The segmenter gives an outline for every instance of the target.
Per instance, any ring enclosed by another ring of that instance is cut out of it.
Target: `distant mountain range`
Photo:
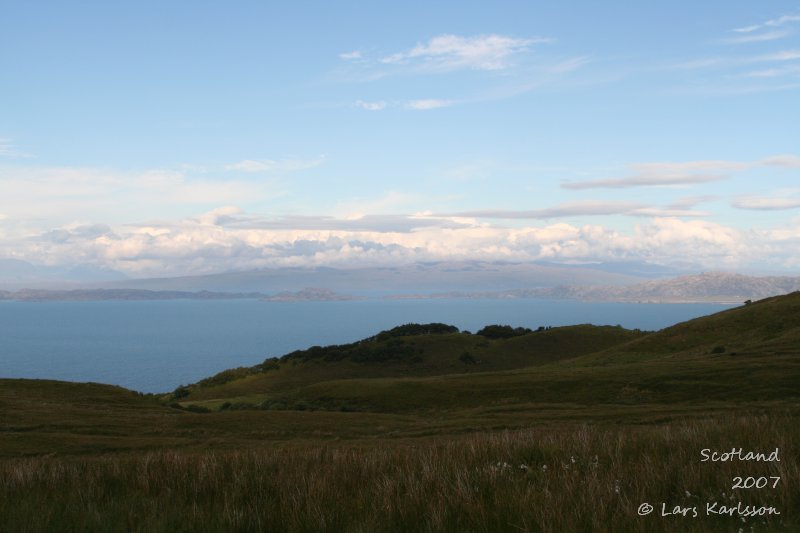
[[[394,293],[429,293],[447,291],[501,291],[529,287],[555,287],[561,285],[627,285],[653,278],[639,274],[641,268],[635,269],[636,273],[626,273],[627,265],[618,271],[609,271],[597,265],[571,265],[462,261],[421,263],[392,267],[330,268],[327,267],[266,269],[195,276],[120,280],[93,284],[93,288],[129,288],[153,290],[244,292],[257,292],[300,291],[310,287],[322,287],[335,292],[371,296],[387,295]]]
[[[181,299],[204,300],[237,299],[263,298],[267,296],[260,293],[236,293],[201,291],[192,292],[188,291],[155,291],[135,289],[86,289],[64,290],[32,289],[22,289],[14,292],[6,291],[0,291],[0,300],[37,301],[89,301],[112,300],[140,301],[147,300],[168,300]]]
[[[585,301],[634,302],[649,303],[693,303],[697,302],[734,303],[780,295],[800,290],[800,277],[754,277],[730,273],[712,272],[651,281],[624,286],[592,286],[570,285],[540,288],[520,289],[492,292],[448,292],[431,294],[399,295],[390,297],[399,299],[412,298],[494,298],[501,299],[534,298],[569,299]]]
[[[342,268],[295,268],[267,269],[196,276],[140,279],[119,279],[120,274],[88,266],[57,270],[52,267],[38,267],[20,260],[0,259],[0,299],[33,300],[135,300],[255,298],[273,301],[337,301],[370,298],[409,299],[447,298],[540,298],[628,302],[705,302],[738,303],[748,299],[759,299],[800,290],[800,277],[775,276],[757,277],[729,273],[713,272],[691,275],[667,267],[634,262],[587,264],[523,263],[471,261],[419,263],[394,267]]]
[[[624,287],[564,287],[551,290],[551,297],[590,300],[655,302],[694,302],[711,301],[729,303],[740,303],[748,299],[756,300],[800,290],[800,277],[754,277],[730,273],[712,272],[646,282]]]
[[[785,294],[800,290],[800,277],[756,277],[717,272],[650,281],[623,286],[569,285],[515,289],[499,291],[454,291],[423,293],[400,293],[380,296],[386,299],[436,299],[453,298],[476,299],[522,299],[526,298],[621,302],[656,303],[737,303]],[[258,299],[275,302],[306,301],[341,301],[360,300],[365,298],[324,288],[305,288],[295,291],[286,290],[271,294],[256,291],[250,292],[192,291],[135,289],[122,289],[81,289],[65,290],[23,289],[13,292],[0,290],[0,300],[45,301],[132,300],[164,300],[181,299],[204,300],[235,299]]]

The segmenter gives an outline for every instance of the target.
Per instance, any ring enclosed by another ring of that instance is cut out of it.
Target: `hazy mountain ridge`
[[[393,268],[336,269],[323,267],[310,269],[295,268],[247,271],[198,276],[128,280],[58,288],[21,286],[16,292],[0,291],[0,299],[33,300],[113,300],[219,299],[257,298],[269,301],[344,301],[375,297],[394,299],[464,298],[516,299],[524,298],[567,299],[585,301],[660,303],[734,303],[786,294],[800,289],[800,277],[780,276],[757,277],[725,272],[711,272],[667,278],[653,276],[667,274],[671,271],[643,265],[566,265],[523,263],[464,262],[423,263]],[[1,278],[7,290],[16,284]],[[641,273],[637,275],[621,273],[617,270]],[[641,277],[646,270],[648,277]]]
[[[592,265],[585,266],[473,261],[417,263],[399,267],[332,268],[328,267],[267,269],[180,277],[135,279],[94,284],[94,288],[130,288],[156,290],[178,290],[191,291],[204,290],[226,292],[251,292],[301,291],[309,287],[323,287],[327,290],[365,295],[379,293],[429,293],[447,291],[473,291],[477,288],[486,291],[501,291],[517,289],[521,287],[555,287],[561,285],[623,285],[637,283],[649,278],[618,272],[607,272]]]
[[[21,289],[14,292],[0,291],[0,300],[35,301],[91,301],[114,300],[139,301],[186,299],[199,300],[246,299],[263,298],[268,295],[260,293],[229,293],[205,291],[156,291],[136,289],[85,289],[63,290],[33,289]]]
[[[650,281],[623,286],[603,286],[569,285],[500,291],[469,292],[455,291],[434,294],[394,295],[390,297],[394,299],[417,298],[489,298],[506,299],[529,298],[566,299],[586,301],[630,302],[651,303],[690,303],[694,302],[735,303],[781,295],[800,290],[800,277],[757,277],[719,272],[712,272]]]
[[[179,299],[203,300],[246,299],[259,299],[267,301],[287,302],[294,301],[351,301],[359,298],[349,295],[336,293],[327,289],[307,288],[296,292],[285,291],[271,295],[258,292],[239,293],[203,291],[157,291],[142,289],[85,289],[63,290],[31,289],[22,289],[15,292],[5,291],[0,291],[0,300],[33,301],[100,301],[111,300],[134,301],[174,300]]]
[[[750,299],[757,299],[786,294],[800,289],[800,277],[756,277],[720,272],[711,272],[697,275],[683,276],[671,279],[650,281],[625,287],[567,287],[555,289],[549,292],[553,297],[572,298],[583,300],[634,301],[647,302],[677,302],[714,301],[730,303],[738,303]]]

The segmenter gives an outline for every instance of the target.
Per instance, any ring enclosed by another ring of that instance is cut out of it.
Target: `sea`
[[[229,368],[255,365],[267,359],[312,346],[353,342],[401,324],[441,322],[474,332],[488,324],[504,324],[531,328],[580,324],[614,325],[645,330],[657,330],[687,320],[733,307],[720,304],[651,304],[583,302],[564,300],[507,299],[433,299],[271,302],[254,300],[80,301],[46,301],[38,302],[0,301],[0,378],[29,378],[108,383],[143,392],[166,392]]]

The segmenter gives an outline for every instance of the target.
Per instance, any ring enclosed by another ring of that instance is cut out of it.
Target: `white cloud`
[[[751,34],[757,31],[770,27],[774,28],[783,26],[797,22],[800,22],[800,15],[793,14],[789,15],[784,15],[774,19],[768,20],[761,24],[755,24],[730,30],[736,33],[745,34]],[[771,40],[774,38],[780,38],[789,34],[786,30],[777,37],[766,38],[763,36],[769,36],[778,33],[773,31],[763,34],[750,41],[740,40],[738,41],[734,40],[731,42],[750,42],[764,40]]]
[[[216,208],[202,215],[197,219],[201,224],[216,225],[224,225],[224,224],[236,221],[238,215],[244,214],[244,210],[237,206],[222,206],[224,207]]]
[[[727,62],[726,58],[714,57],[707,58],[703,58],[685,61],[669,65],[666,68],[678,70],[688,70],[701,69],[718,66]]]
[[[420,99],[418,100],[412,100],[406,103],[406,108],[414,110],[428,110],[446,107],[453,105],[455,103],[451,100],[433,99]]]
[[[726,179],[725,175],[703,174],[663,174],[656,173],[652,174],[640,174],[624,178],[593,180],[563,183],[561,187],[566,189],[579,190],[597,188],[623,188],[640,187],[663,186],[679,186],[710,182]]]
[[[257,172],[291,172],[309,169],[322,165],[325,161],[325,156],[322,155],[315,158],[308,159],[290,158],[278,160],[262,159],[264,160],[243,160],[226,166],[226,170],[233,170],[250,173]]]
[[[426,43],[419,44],[410,50],[394,54],[383,58],[381,62],[387,64],[418,62],[426,68],[449,70],[465,68],[479,70],[498,70],[507,68],[511,65],[509,58],[514,55],[527,51],[532,44],[550,42],[552,39],[538,38],[523,39],[493,34],[473,37],[466,37],[449,34],[444,34],[431,39]]]
[[[742,33],[749,33],[757,30],[761,28],[763,26],[759,24],[756,25],[753,25],[745,27],[737,28],[732,30],[733,32]]]
[[[772,78],[796,74],[800,74],[800,65],[794,65],[786,67],[776,68],[752,71],[742,74],[742,77],[753,78]]]
[[[800,50],[783,50],[766,54],[740,57],[711,57],[692,60],[670,65],[666,68],[672,69],[687,70],[705,69],[715,67],[734,67],[751,64],[762,63],[768,63],[794,61],[800,59]]]
[[[784,15],[776,19],[766,21],[764,25],[771,26],[781,26],[788,23],[800,22],[800,15]]]
[[[462,212],[442,216],[478,218],[513,219],[543,219],[576,216],[603,215],[625,214],[644,207],[642,204],[622,201],[581,201],[561,204],[550,208],[531,210],[481,210]]]
[[[674,174],[696,172],[711,172],[734,171],[745,170],[753,165],[747,162],[719,160],[701,160],[699,161],[677,162],[659,162],[637,163],[630,165],[631,168],[639,172],[650,174]]]
[[[683,220],[674,216],[658,216],[636,225],[632,231],[620,231],[599,224],[577,225],[562,222],[511,228],[493,226],[463,217],[383,215],[338,218],[322,216],[272,218],[245,214],[238,207],[228,206],[174,222],[146,223],[113,228],[100,224],[74,224],[51,228],[35,238],[7,238],[0,242],[0,254],[14,251],[14,256],[38,264],[63,265],[87,263],[109,267],[132,276],[157,276],[194,274],[265,267],[364,266],[395,266],[417,262],[450,260],[569,261],[642,260],[666,264],[691,258],[705,268],[784,267],[795,265],[800,254],[800,226],[796,223],[769,229],[743,231],[706,220]],[[616,210],[654,210],[640,214],[647,216],[658,213],[658,209],[618,205]]]
[[[639,246],[644,246],[653,250],[663,251],[668,250],[678,256],[702,258],[707,260],[715,256],[730,257],[746,255],[747,237],[743,232],[714,222],[697,220],[683,221],[676,218],[660,218],[654,220],[652,224],[645,226],[638,226],[636,230]]]
[[[775,210],[786,210],[800,208],[800,199],[784,197],[744,197],[736,200],[731,203],[732,206],[739,209],[754,210],[764,210],[768,211]]]
[[[800,50],[786,50],[753,57],[745,59],[745,62],[770,62],[791,61],[800,59]]]
[[[481,210],[461,212],[442,216],[465,218],[516,219],[544,219],[583,216],[596,216],[623,215],[639,217],[707,217],[710,213],[672,206],[666,208],[654,207],[635,202],[619,201],[581,201],[564,203],[548,208],[532,210]]]
[[[625,214],[633,216],[646,217],[707,217],[711,215],[710,212],[687,209],[671,208],[647,207],[633,210]]]
[[[361,59],[362,57],[362,53],[357,50],[349,52],[339,54],[339,57],[344,60],[352,60]]]
[[[627,177],[569,182],[562,183],[561,188],[577,190],[599,188],[623,188],[657,186],[681,186],[722,180],[727,178],[729,173],[742,171],[754,168],[767,166],[800,167],[800,157],[792,155],[777,155],[750,162],[742,161],[708,160],[702,161],[640,163],[629,165],[635,174]]]
[[[355,102],[356,107],[369,111],[380,111],[386,108],[387,105],[385,101],[380,101],[370,102],[359,100]]]
[[[800,168],[800,157],[793,155],[778,155],[776,156],[768,157],[761,160],[760,163],[767,166],[775,166],[793,168]]]
[[[747,33],[738,37],[730,38],[725,40],[726,43],[737,44],[741,44],[770,41],[781,39],[789,35],[791,33],[787,30],[774,30],[761,33]]]
[[[679,198],[671,203],[668,207],[670,209],[679,209],[677,210],[687,209],[693,207],[698,204],[716,200],[717,198],[716,196],[706,195],[701,195],[699,196],[688,196]]]

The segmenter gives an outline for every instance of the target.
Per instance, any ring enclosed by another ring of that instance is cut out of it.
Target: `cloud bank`
[[[800,225],[794,224],[772,229],[744,231],[706,220],[688,220],[667,216],[654,216],[625,232],[598,224],[575,225],[562,222],[513,228],[494,226],[465,217],[381,215],[349,219],[326,217],[297,217],[269,218],[248,215],[235,206],[228,206],[172,223],[131,225],[114,228],[102,224],[65,226],[3,244],[0,256],[20,258],[39,264],[89,264],[111,268],[135,277],[183,275],[269,267],[341,267],[402,265],[423,261],[461,260],[514,261],[595,261],[640,260],[669,264],[692,258],[700,268],[745,268],[749,266],[784,268],[798,267],[800,262]]]

